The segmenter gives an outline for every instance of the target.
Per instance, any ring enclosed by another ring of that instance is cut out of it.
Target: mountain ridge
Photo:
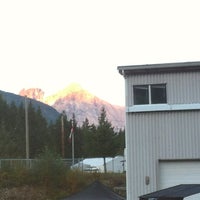
[[[60,114],[56,109],[51,106],[48,105],[42,102],[32,98],[28,98],[28,102],[32,101],[31,102],[36,109],[40,107],[43,116],[49,123],[51,122],[55,122],[59,116]],[[25,100],[23,96],[8,92],[0,90],[0,94],[2,97],[7,103],[8,104],[12,104],[10,103],[14,102],[16,106],[20,106],[20,104],[24,105]]]
[[[22,96],[27,96],[30,98],[34,98],[53,107],[55,109],[60,113],[65,112],[68,118],[72,118],[73,114],[75,114],[76,120],[80,126],[86,118],[88,119],[90,124],[97,124],[101,109],[103,106],[105,109],[107,114],[107,118],[112,124],[115,128],[120,129],[124,129],[125,123],[125,108],[122,106],[112,104],[90,93],[86,90],[82,88],[79,84],[73,83],[61,90],[54,94],[44,98],[44,92],[38,88],[22,89],[19,94]]]
[[[63,89],[59,91],[55,94],[48,96],[44,99],[45,102],[50,105],[54,103],[55,103],[55,100],[56,102],[58,98],[63,98],[69,95],[78,94],[83,96],[78,98],[84,98],[84,99],[89,101],[91,99],[95,97],[95,96],[83,89],[80,85],[76,83],[73,83],[71,84],[67,87],[66,87]]]

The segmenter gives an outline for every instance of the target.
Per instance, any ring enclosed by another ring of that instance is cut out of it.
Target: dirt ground
[[[45,190],[39,189],[33,187],[27,186],[21,186],[23,187],[6,188],[0,189],[0,200],[37,200],[48,200]]]

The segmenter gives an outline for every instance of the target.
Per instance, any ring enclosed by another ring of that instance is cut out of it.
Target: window
[[[151,85],[141,85],[133,86],[134,104],[137,105],[152,104],[156,104],[167,103],[166,92],[166,84],[155,84]]]
[[[166,86],[165,84],[161,84],[159,85],[152,85],[150,86],[151,92],[151,102],[152,104],[163,103],[167,103],[166,100]]]
[[[149,92],[148,85],[141,85],[137,86],[134,86],[134,104],[138,105],[141,104],[149,104]]]

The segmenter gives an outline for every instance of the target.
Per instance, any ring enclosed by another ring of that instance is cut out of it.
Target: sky
[[[175,62],[200,61],[200,23],[199,0],[0,0],[0,90],[18,94],[21,89],[35,88],[40,88],[45,92],[46,96],[53,94],[65,88],[72,83],[78,83],[85,89],[97,96],[113,104],[120,105],[124,105],[125,99],[124,79],[118,72],[117,67],[126,65],[147,64]]]

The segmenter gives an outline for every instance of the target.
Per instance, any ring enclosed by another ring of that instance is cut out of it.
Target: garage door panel
[[[164,162],[159,162],[159,189],[162,189],[170,187],[181,184],[200,184],[200,161],[162,161]],[[200,199],[200,194],[196,194],[198,195],[193,195],[189,197],[185,198],[185,200],[187,200]]]

